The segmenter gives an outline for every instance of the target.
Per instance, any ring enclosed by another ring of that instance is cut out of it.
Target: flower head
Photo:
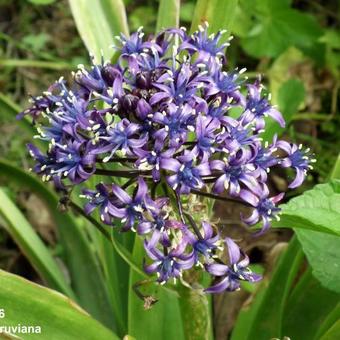
[[[147,273],[157,275],[157,282],[162,283],[182,276],[183,271],[199,266],[218,280],[205,292],[218,292],[237,289],[243,279],[252,283],[260,278],[248,269],[249,259],[230,238],[221,240],[217,227],[208,221],[205,196],[245,205],[252,208],[251,216],[241,218],[248,226],[262,223],[262,232],[270,227],[271,220],[278,217],[280,210],[277,204],[283,197],[283,192],[271,193],[268,185],[269,175],[277,167],[294,169],[296,176],[289,186],[293,189],[302,183],[313,161],[306,150],[291,143],[274,138],[272,143],[263,143],[261,133],[265,130],[267,120],[272,119],[284,126],[283,116],[270,102],[270,96],[265,95],[260,78],[251,84],[243,74],[245,69],[228,69],[225,50],[231,40],[221,39],[224,31],[208,34],[208,25],[205,24],[189,36],[184,29],[170,28],[147,38],[141,28],[129,37],[120,34],[115,47],[119,54],[116,63],[103,60],[97,64],[92,57],[92,67],[79,65],[70,84],[61,78],[49,87],[42,95],[31,98],[31,107],[19,114],[19,118],[25,115],[31,116],[38,133],[36,137],[46,144],[45,150],[28,145],[29,152],[35,161],[33,169],[45,181],[51,181],[67,195],[71,196],[80,191],[84,202],[84,212],[87,217],[98,209],[101,222],[109,226],[122,226],[122,231],[133,231],[143,238],[145,251],[148,257],[143,265]],[[223,244],[229,253],[229,265],[220,258]],[[78,185],[80,189],[71,190]]]

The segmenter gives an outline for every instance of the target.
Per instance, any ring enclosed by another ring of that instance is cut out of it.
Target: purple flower
[[[176,148],[170,148],[163,151],[163,142],[160,140],[156,140],[154,145],[154,149],[149,151],[142,149],[135,149],[134,152],[140,158],[136,162],[136,166],[141,170],[152,170],[152,176],[154,181],[159,181],[160,177],[161,163],[172,157],[176,150]]]
[[[151,200],[147,194],[147,186],[143,178],[139,177],[138,180],[138,188],[136,192],[132,198],[125,190],[124,190],[117,185],[112,183],[112,191],[118,200],[119,201],[115,203],[115,207],[118,208],[112,216],[119,218],[124,225],[122,229],[126,231],[131,229],[134,230],[135,224],[140,222],[143,218],[143,213],[148,209],[150,209]]]
[[[52,94],[52,92],[60,86],[58,82],[56,82],[48,88],[49,89],[40,96],[31,96],[30,101],[32,105],[31,106],[31,107],[25,110],[17,115],[17,119],[21,119],[26,115],[30,115],[33,119],[34,122],[43,112],[51,112],[55,106],[55,103],[59,101],[60,98]]]
[[[142,136],[139,138],[133,138],[134,136],[137,137],[138,130],[140,129],[139,125],[134,123],[130,123],[127,119],[123,119],[123,120],[112,126],[109,125],[106,130],[107,135],[98,137],[100,140],[104,141],[105,145],[97,149],[96,153],[103,153],[110,152],[110,154],[104,158],[104,162],[109,161],[114,155],[117,150],[119,150],[124,154],[133,155],[133,149],[140,148],[145,144],[147,140],[147,136]]]
[[[254,143],[251,147],[252,157],[251,161],[255,167],[256,177],[260,177],[262,182],[267,182],[268,173],[270,172],[270,168],[279,164],[281,160],[277,156],[273,155],[277,150],[276,136],[275,136],[272,144],[270,145],[266,142],[263,148],[260,142]]]
[[[34,169],[35,172],[44,174],[43,180],[47,181],[56,176],[61,177],[68,177],[71,182],[75,184],[78,184],[88,179],[95,171],[95,156],[90,153],[90,146],[83,142],[71,141],[68,144],[56,146],[47,156],[43,155],[37,148],[30,144],[28,146],[30,153],[38,163]]]
[[[222,71],[224,72],[216,72],[213,79],[214,81],[207,89],[207,96],[211,96],[213,95],[220,94],[228,98],[234,99],[234,100],[238,101],[241,96],[239,90],[240,90],[240,86],[239,73],[235,72],[229,72]]]
[[[144,265],[144,270],[149,274],[157,273],[157,281],[161,284],[163,284],[172,278],[175,279],[181,276],[183,270],[189,269],[194,265],[194,261],[193,257],[188,255],[184,253],[186,247],[186,243],[183,239],[179,245],[175,248],[166,253],[162,252],[156,247],[160,237],[160,233],[154,233],[149,242],[145,241],[144,246],[145,250],[148,255],[154,262],[149,265]]]
[[[265,184],[262,189],[257,190],[256,195],[248,190],[241,190],[239,195],[244,201],[248,203],[255,208],[252,213],[248,218],[243,218],[244,222],[250,225],[254,225],[262,219],[263,225],[261,232],[263,232],[269,228],[271,220],[274,218],[279,219],[278,213],[282,210],[276,206],[276,203],[280,201],[284,197],[284,192],[270,198],[269,197],[269,190]]]
[[[250,129],[243,126],[240,122],[230,119],[229,120],[228,124],[224,124],[224,129],[220,134],[218,138],[219,143],[218,150],[221,151],[228,152],[232,155],[236,153],[238,150],[249,147],[259,140],[257,135],[250,134]]]
[[[155,201],[149,208],[147,212],[143,214],[143,220],[138,223],[137,230],[138,234],[145,235],[151,233],[160,233],[160,243],[165,247],[170,247],[171,245],[170,234],[171,230],[179,229],[182,225],[181,222],[178,226],[178,222],[169,219],[169,214],[166,208],[168,203],[168,199],[160,198]]]
[[[181,105],[187,102],[193,103],[197,102],[201,102],[201,98],[196,95],[199,89],[203,87],[204,83],[207,79],[205,76],[192,69],[189,63],[183,63],[178,69],[174,71],[168,70],[160,77],[153,84],[160,92],[155,93],[150,99],[150,104],[154,105],[162,101],[166,100],[170,102],[173,102],[177,105]]]
[[[231,106],[225,98],[223,100],[221,97],[217,97],[209,103],[208,111],[207,112],[207,116],[208,116],[212,117],[214,121],[217,121],[224,124],[224,125],[233,124],[234,120],[230,117],[226,115]],[[238,123],[235,121],[234,126]]]
[[[176,159],[173,158],[169,159],[163,159],[161,166],[164,169],[174,172],[174,174],[167,177],[167,181],[172,188],[180,193],[184,194],[188,194],[191,189],[198,189],[202,188],[204,184],[202,176],[206,176],[211,173],[209,163],[202,163],[198,165],[194,164],[193,156],[190,154],[186,154],[188,155],[181,156]]]
[[[205,27],[200,26],[198,31],[195,32],[189,37],[180,45],[179,50],[187,50],[192,54],[197,52],[198,56],[196,62],[199,63],[206,62],[212,59],[212,61],[221,59],[225,62],[224,49],[231,44],[228,42],[219,45],[219,41],[221,37],[226,31],[220,31],[215,34],[208,35],[207,28],[208,26],[206,22]]]
[[[305,150],[302,150],[302,145],[297,146],[297,145],[283,141],[277,141],[277,147],[283,150],[287,153],[287,157],[283,158],[280,163],[281,166],[286,168],[289,167],[295,169],[296,173],[295,179],[289,184],[289,188],[295,188],[301,185],[305,178],[308,170],[313,168],[311,164],[316,161],[308,155],[309,149]]]
[[[218,233],[214,235],[213,229],[209,223],[202,221],[202,227],[203,233],[199,236],[190,231],[187,227],[182,227],[184,238],[193,248],[191,255],[194,259],[194,264],[201,264],[199,260],[201,254],[206,260],[213,256],[213,251],[219,247],[219,242],[220,238]]]
[[[217,132],[221,124],[216,120],[202,115],[198,115],[196,122],[196,126],[195,130],[196,136],[196,144],[192,151],[196,156],[201,156],[203,162],[206,162],[208,159],[215,151],[214,145],[216,140],[216,130]]]
[[[253,164],[249,162],[250,158],[248,153],[240,153],[242,154],[229,157],[229,159],[224,158],[224,161],[218,160],[214,160],[210,162],[210,167],[212,171],[216,170],[220,173],[213,187],[213,191],[217,193],[221,193],[225,190],[229,190],[229,193],[234,196],[240,195],[241,187],[241,183],[251,190],[253,190],[258,184],[254,172],[255,168]]]
[[[229,238],[225,238],[225,242],[228,250],[230,266],[223,264],[217,263],[207,264],[206,269],[209,273],[217,277],[221,277],[221,279],[215,284],[204,290],[207,293],[220,293],[224,291],[234,291],[239,289],[240,285],[240,281],[256,282],[260,280],[261,276],[252,272],[248,267],[249,263],[249,258],[239,248],[234,241]],[[241,260],[241,253],[243,257]]]
[[[253,122],[257,131],[262,130],[265,126],[264,116],[265,117],[269,116],[275,120],[279,123],[281,127],[285,127],[285,122],[280,112],[271,106],[267,99],[265,97],[261,97],[262,84],[258,81],[253,84],[248,86],[248,94],[246,102],[245,112],[242,118],[244,124],[248,124]]]
[[[113,216],[119,216],[119,215],[123,216],[123,211],[115,207],[112,203],[112,192],[108,191],[108,186],[103,184],[104,183],[100,183],[96,186],[96,190],[83,189],[83,193],[82,198],[86,198],[88,201],[84,208],[85,213],[89,215],[97,208],[101,209],[100,210],[100,217],[101,221],[108,225],[112,225],[112,220]]]
[[[160,124],[163,127],[157,131],[154,135],[155,138],[164,141],[168,136],[170,147],[176,147],[185,141],[187,137],[188,131],[193,131],[195,122],[195,113],[192,108],[186,104],[183,106],[178,107],[172,104],[168,105],[168,112],[164,111],[161,113],[157,112],[153,115],[152,120],[156,123]]]
[[[162,49],[156,44],[148,41],[144,42],[143,39],[144,36],[143,27],[140,27],[137,32],[133,33],[130,37],[126,37],[124,34],[120,34],[122,35],[116,37],[121,43],[121,47],[120,49],[122,58],[123,57],[130,56],[136,54],[134,55],[139,55],[152,47],[158,49],[161,53]]]

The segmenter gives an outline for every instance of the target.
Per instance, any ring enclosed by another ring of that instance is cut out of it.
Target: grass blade
[[[38,236],[33,228],[15,205],[9,198],[3,189],[0,188],[0,214],[5,221],[5,225],[6,229],[35,269],[46,283],[51,287],[73,298],[74,294],[65,279],[63,275],[52,256],[47,248]]]
[[[242,310],[235,327],[238,331],[239,337],[233,334],[232,340],[250,340],[254,339],[261,340],[265,340],[273,338],[280,338],[282,319],[286,300],[291,286],[300,267],[301,262],[303,258],[303,253],[300,244],[295,236],[290,242],[288,247],[280,257],[275,271],[263,293],[262,293],[264,286],[262,283],[259,293],[262,295],[258,300],[255,296],[255,303],[250,307],[256,309],[256,312],[246,311],[248,317],[243,318]],[[241,326],[239,322],[243,323]],[[245,328],[241,331],[239,330]]]
[[[160,0],[159,8],[158,12],[156,28],[156,32],[158,32],[163,29],[171,27],[178,27],[179,25],[180,2],[180,0]]]
[[[0,66],[5,67],[11,67],[15,68],[19,67],[40,68],[55,70],[62,70],[73,69],[77,66],[68,63],[62,62],[56,62],[39,60],[21,59],[0,59]]]
[[[320,339],[321,340],[335,340],[340,338],[340,320],[338,320]]]
[[[127,36],[129,35],[129,30],[124,1],[122,0],[99,0],[102,7],[107,20],[111,28],[111,31],[116,35],[122,33]]]
[[[226,29],[230,31],[232,27],[233,20],[235,16],[235,13],[238,2],[238,0],[197,0],[191,27],[191,32],[195,31],[198,27],[206,21],[209,23],[210,31],[215,33],[220,29]]]
[[[105,60],[109,60],[112,56],[114,51],[110,46],[113,44],[115,35],[117,35],[121,32],[128,34],[128,30],[126,18],[125,8],[122,0],[69,0],[70,7],[79,33],[89,52],[93,53],[98,63],[100,60],[102,53]]]
[[[282,327],[282,334],[288,336],[292,339],[312,339],[319,329],[322,323],[337,304],[339,295],[321,286],[320,282],[312,276],[312,271],[310,267],[308,269],[299,280],[288,300],[285,309]]]

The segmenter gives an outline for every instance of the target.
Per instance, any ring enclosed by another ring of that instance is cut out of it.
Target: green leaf
[[[226,29],[230,31],[232,27],[235,13],[237,8],[238,0],[197,0],[191,27],[191,32],[195,31],[198,27],[206,21],[209,23],[209,30],[214,33],[221,29]]]
[[[125,34],[127,37],[129,34],[129,30],[124,2],[123,0],[100,0],[99,2],[103,9],[106,19],[110,26],[113,34],[117,35],[121,33]],[[91,5],[94,1],[92,1],[87,0]]]
[[[289,122],[294,114],[296,113],[300,105],[305,99],[305,91],[303,83],[297,79],[290,79],[283,84],[279,90],[278,95],[278,105],[280,110],[283,114],[287,122]]]
[[[273,222],[273,227],[287,227],[297,229],[310,229],[314,232],[319,231],[340,236],[340,180],[333,180],[329,182],[330,183],[317,185],[311,190],[305,192],[301,195],[292,199],[285,205],[281,205],[282,211],[281,220]]]
[[[268,284],[267,279],[265,278],[261,281],[261,285],[258,290],[252,297],[251,304],[244,305],[238,314],[236,322],[232,331],[231,340],[243,340],[247,339],[248,333],[250,332],[250,328],[261,306],[263,300],[265,296],[266,288]]]
[[[303,275],[294,289],[287,302],[285,309],[282,330],[283,328],[282,334],[292,339],[313,339],[317,332],[329,313],[335,308],[339,300],[339,295],[326,289],[320,285],[319,281],[312,276],[310,267]]]
[[[94,54],[97,62],[100,62],[102,53],[105,60],[109,60],[112,56],[114,51],[111,46],[114,42],[114,36],[120,34],[121,32],[128,35],[128,29],[125,8],[122,0],[69,0],[70,7],[79,33],[89,52]]]
[[[19,67],[40,68],[50,69],[55,70],[61,70],[74,69],[76,65],[74,65],[71,63],[67,63],[59,61],[58,62],[50,61],[39,60],[25,59],[1,59],[0,62],[0,66],[5,67],[11,67],[15,68]]]
[[[142,280],[146,277],[139,274],[131,268],[130,274],[128,316],[128,333],[137,339],[154,339],[171,340],[175,339],[179,340],[184,339],[183,326],[177,298],[172,294],[161,288],[161,286],[157,286],[153,283],[139,287],[146,294],[151,294],[159,300],[150,310],[145,310],[143,306],[143,302],[136,294],[133,289],[134,285]],[[138,261],[138,267],[142,267],[144,252],[142,243],[140,239],[136,238],[132,257]]]
[[[292,284],[300,267],[303,256],[300,246],[295,236],[290,242],[288,247],[280,257],[274,273],[267,286],[263,295],[254,306],[257,312],[251,313],[248,311],[248,318],[241,319],[242,321],[246,320],[248,324],[244,326],[247,331],[238,331],[241,337],[232,336],[232,340],[264,340],[281,337],[281,323],[284,311],[284,306]],[[241,326],[236,326],[236,330],[238,328]],[[267,284],[265,280],[263,284]]]
[[[294,228],[300,242],[309,262],[313,269],[313,274],[321,283],[325,287],[336,292],[340,292],[340,273],[338,266],[340,259],[340,180],[331,180],[329,183],[317,185],[312,189],[295,198],[291,199],[288,204],[282,206],[282,212],[281,221],[273,223],[273,226],[286,227]]]
[[[180,12],[180,20],[189,23],[191,23],[193,16],[195,5],[193,2],[186,2],[182,4],[181,3]]]
[[[335,340],[340,338],[340,320],[338,320],[321,338],[320,340]]]
[[[299,80],[295,79],[290,79],[283,83],[278,92],[278,106],[286,122],[287,127],[292,119],[294,114],[298,111],[299,107],[303,102],[305,98],[305,91],[303,83]],[[277,122],[270,118],[266,120],[266,127],[265,132],[261,135],[264,140],[268,141],[272,141],[274,134],[281,135],[285,128],[281,128]]]
[[[41,330],[41,334],[25,334],[17,333],[25,339],[33,339],[70,340],[76,339],[89,340],[97,339],[118,340],[118,337],[92,318],[73,301],[57,292],[43,287],[26,280],[18,276],[0,270],[0,283],[1,287],[0,294],[1,308],[5,309],[5,316],[1,321],[1,326],[11,326],[26,325],[39,326]]]
[[[302,63],[306,63],[306,58],[301,51],[294,47],[289,47],[287,50],[274,60],[270,68],[267,72],[268,77],[270,81],[270,91],[272,95],[272,102],[276,104],[278,103],[278,94],[280,89],[283,84],[291,78],[291,70],[297,67]]]
[[[33,228],[13,202],[9,199],[4,190],[0,188],[0,215],[5,221],[5,225],[6,229],[20,248],[22,252],[28,259],[44,281],[51,287],[56,289],[66,294],[71,297],[74,297],[74,294],[67,283],[61,271],[47,248],[38,236]]]
[[[43,183],[31,175],[5,161],[0,160],[0,171],[2,178],[6,178],[10,182],[18,186],[28,188],[34,193],[38,195],[47,205],[55,221],[58,228],[60,240],[64,253],[64,260],[67,265],[71,279],[71,284],[77,296],[79,303],[93,316],[104,324],[111,328],[114,326],[114,317],[102,271],[97,259],[97,257],[93,250],[93,245],[84,234],[80,227],[69,213],[62,213],[57,209],[59,200],[57,195],[49,189],[47,185]]]
[[[329,313],[327,317],[319,328],[314,337],[315,340],[316,340],[320,339],[322,335],[326,333],[339,319],[340,321],[340,302],[338,302],[337,306],[335,307],[331,313]],[[338,298],[337,296],[337,301],[339,301],[339,296]]]
[[[158,13],[157,19],[156,32],[158,32],[161,30],[165,28],[174,27],[178,27],[179,25],[180,2],[180,1],[181,0],[160,0],[159,8]]]
[[[340,293],[340,272],[339,268],[340,258],[340,237],[320,232],[308,230],[295,230],[304,252],[313,270],[313,274],[321,283],[325,287],[335,292]]]
[[[22,42],[29,48],[31,48],[35,50],[42,50],[51,39],[51,36],[48,34],[44,33],[41,33],[37,34],[29,34],[23,37]]]
[[[47,5],[51,4],[55,2],[55,0],[27,0],[30,2],[36,5]]]
[[[340,179],[340,154],[339,154],[335,164],[334,166],[330,177],[334,179]]]
[[[101,241],[101,253],[102,251],[101,263],[103,267],[106,283],[110,296],[115,314],[115,318],[119,327],[121,336],[127,333],[127,321],[128,313],[127,309],[128,301],[128,292],[127,288],[128,284],[130,267],[117,252],[112,243],[102,235],[98,235],[98,237]],[[114,235],[115,238],[124,238],[126,234],[122,235]],[[117,234],[117,230],[111,230],[112,238],[114,233]]]
[[[242,45],[246,52],[252,56],[257,57],[275,57],[281,53],[290,46],[296,46],[302,48],[308,48],[313,46],[322,34],[322,30],[314,17],[290,8],[288,2],[266,0],[253,2],[253,11],[248,11],[249,15],[255,15],[256,19],[254,26],[249,32],[247,37],[242,39]],[[244,6],[245,10],[248,7]]]

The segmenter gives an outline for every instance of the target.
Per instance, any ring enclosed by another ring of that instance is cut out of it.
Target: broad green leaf
[[[340,293],[340,272],[339,268],[340,258],[340,237],[320,232],[308,230],[300,230],[296,229],[295,231],[310,265],[313,270],[313,274],[321,283],[325,287],[335,292]]]
[[[180,2],[180,1],[181,0],[160,0],[159,8],[158,13],[157,19],[156,32],[158,32],[161,30],[165,28],[174,27],[178,27],[179,25]]]
[[[197,30],[198,26],[202,24],[206,21],[209,23],[209,30],[214,33],[222,29],[227,29],[229,32],[232,28],[233,22],[238,2],[238,0],[197,0],[191,27],[191,32]]]
[[[329,313],[335,308],[339,300],[339,295],[321,286],[318,280],[313,277],[310,268],[307,270],[300,279],[289,298],[286,305],[282,327],[282,335],[286,336],[292,339],[313,339],[317,332]]]
[[[296,46],[302,48],[311,48],[322,34],[322,30],[314,17],[289,7],[289,2],[265,0],[263,1],[254,1],[252,5],[253,11],[248,11],[249,15],[255,15],[256,20],[253,27],[249,32],[247,37],[242,39],[242,45],[247,53],[255,57],[274,57],[280,54],[289,46]],[[248,7],[244,5],[244,11]]]
[[[273,223],[273,226],[286,227],[294,228],[300,242],[309,262],[313,269],[313,274],[321,283],[325,287],[336,292],[340,292],[340,272],[338,266],[340,259],[340,180],[331,180],[329,183],[317,185],[312,189],[295,198],[291,199],[288,204],[282,205],[282,216],[281,221]]]
[[[281,324],[286,300],[291,286],[300,267],[303,256],[300,246],[295,236],[290,242],[285,252],[281,255],[275,270],[272,276],[261,300],[257,306],[255,305],[257,309],[256,313],[249,326],[247,334],[243,334],[244,337],[240,339],[233,337],[233,340],[254,340],[264,340],[281,337]]]
[[[0,215],[5,221],[5,225],[6,229],[20,248],[22,252],[28,259],[32,265],[46,283],[51,287],[58,290],[71,297],[75,296],[65,279],[60,269],[47,248],[38,236],[33,228],[26,219],[21,212],[9,198],[6,194],[4,190],[0,188]]]
[[[305,98],[305,92],[303,83],[299,80],[295,79],[290,79],[283,83],[278,92],[278,108],[281,112],[285,120],[287,127],[292,119],[294,114],[298,111],[299,107],[303,102]],[[270,118],[266,119],[266,125],[265,132],[260,136],[265,140],[272,141],[274,134],[280,135],[284,130],[284,128],[281,128],[277,122]]]
[[[137,274],[135,270],[131,269],[130,274],[128,316],[128,334],[138,339],[143,340],[154,339],[171,340],[175,339],[179,340],[184,339],[183,326],[177,298],[160,287],[152,283],[143,285],[139,288],[145,296],[150,294],[159,300],[150,310],[145,310],[143,301],[138,297],[134,291],[134,286],[141,281],[146,281],[144,275]],[[133,254],[133,258],[137,260],[140,268],[142,267],[144,252],[142,243],[140,239],[136,238]]]
[[[296,68],[302,63],[306,62],[306,58],[301,51],[294,47],[289,47],[287,50],[274,60],[270,68],[266,73],[269,79],[270,85],[270,91],[272,95],[272,102],[276,104],[278,103],[278,97],[279,91],[283,84],[290,79],[292,74],[291,70]]]
[[[67,266],[71,279],[71,284],[82,307],[86,309],[91,315],[112,329],[114,325],[114,317],[110,303],[107,288],[103,276],[101,268],[97,260],[97,257],[93,250],[93,245],[84,234],[80,227],[70,213],[62,213],[57,209],[58,205],[58,196],[49,189],[47,185],[31,175],[5,161],[0,160],[0,171],[2,178],[6,178],[9,182],[18,186],[29,188],[34,193],[38,195],[47,205],[57,225],[60,239],[63,249],[63,258]]]
[[[102,53],[105,60],[110,60],[114,52],[111,46],[114,42],[114,36],[123,33],[128,35],[128,29],[125,8],[122,0],[69,0],[70,7],[79,33],[89,52],[94,54],[97,62],[100,62]]]
[[[38,326],[42,329],[40,334],[15,334],[25,339],[74,340],[80,339],[85,340],[101,339],[110,340],[118,340],[118,337],[91,317],[74,302],[68,298],[57,292],[43,287],[26,280],[18,276],[0,270],[0,283],[1,287],[0,294],[1,308],[5,309],[5,318],[1,319],[1,326],[8,326],[27,325]]]
[[[315,232],[319,231],[340,236],[340,180],[333,180],[328,183],[316,185],[313,189],[305,192],[301,195],[290,200],[287,204],[281,205],[282,211],[281,220],[273,222],[273,227],[287,227],[297,229],[311,229],[314,233],[312,238],[317,235]]]

